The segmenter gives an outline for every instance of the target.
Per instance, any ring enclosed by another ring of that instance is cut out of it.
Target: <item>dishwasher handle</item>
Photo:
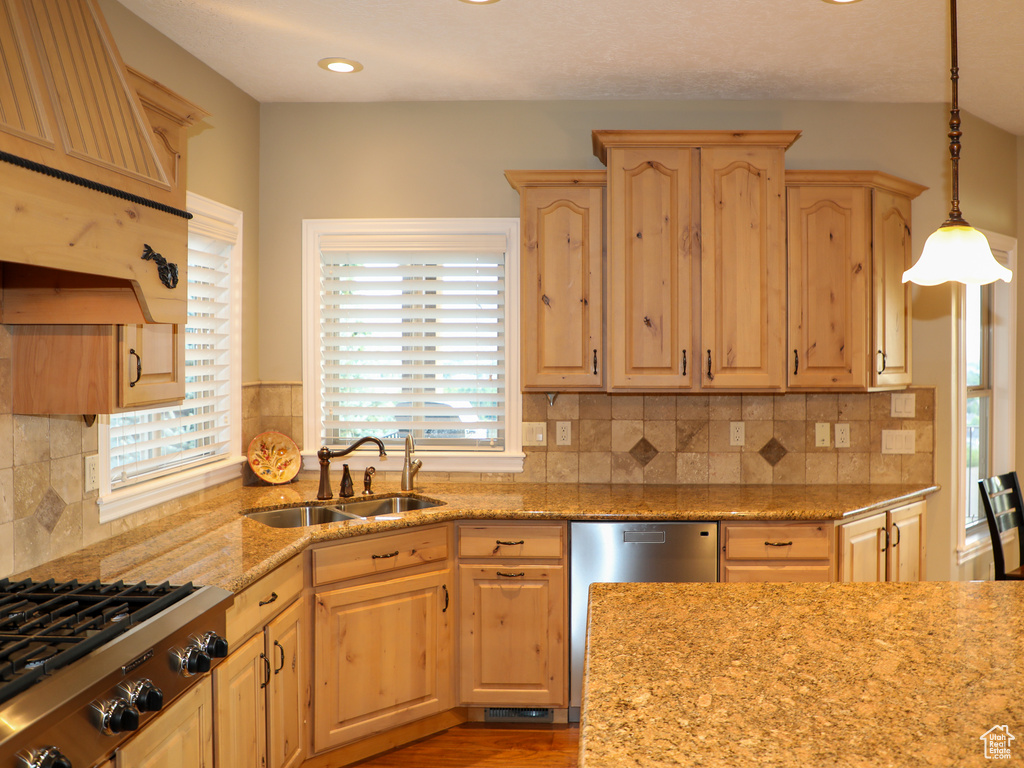
[[[666,535],[664,530],[643,531],[641,530],[625,530],[623,533],[623,543],[640,543],[663,544],[666,542]]]

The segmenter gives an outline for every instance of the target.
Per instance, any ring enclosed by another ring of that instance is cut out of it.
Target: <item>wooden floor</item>
[[[466,724],[357,764],[358,768],[576,768],[579,731],[578,725],[526,726],[511,726],[493,727],[481,724]]]

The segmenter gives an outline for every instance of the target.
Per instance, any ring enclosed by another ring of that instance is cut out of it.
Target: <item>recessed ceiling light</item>
[[[842,5],[854,3],[861,0],[824,0],[822,1],[831,4],[838,4]]]
[[[343,58],[333,57],[321,59],[317,64],[322,68],[333,72],[342,73],[353,73],[363,70],[363,65],[356,61]]]
[[[485,4],[490,4],[498,2],[500,0],[463,0],[461,1],[470,4],[480,5]]]

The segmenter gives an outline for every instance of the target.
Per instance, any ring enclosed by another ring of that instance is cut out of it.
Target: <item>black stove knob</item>
[[[111,735],[138,730],[140,711],[123,699],[116,699],[102,707],[102,730],[106,733]]]
[[[132,695],[132,702],[139,712],[156,712],[162,710],[164,699],[162,691],[154,685],[149,679],[140,682],[135,688]]]
[[[180,655],[182,673],[187,677],[211,671],[212,661],[210,655],[200,648],[196,646],[190,646],[183,651]]]
[[[23,764],[29,768],[73,768],[71,762],[55,747],[50,746],[33,753],[27,757],[21,755]]]
[[[212,658],[225,658],[228,654],[228,644],[226,639],[213,632],[208,632],[201,637],[200,648]]]

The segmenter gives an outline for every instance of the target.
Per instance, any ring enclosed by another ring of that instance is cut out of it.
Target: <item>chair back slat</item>
[[[1006,579],[1005,559],[1002,548],[1001,534],[1016,528],[1020,552],[1020,563],[1024,565],[1024,505],[1016,472],[1011,472],[978,481],[981,494],[981,498],[992,541],[996,580]]]

